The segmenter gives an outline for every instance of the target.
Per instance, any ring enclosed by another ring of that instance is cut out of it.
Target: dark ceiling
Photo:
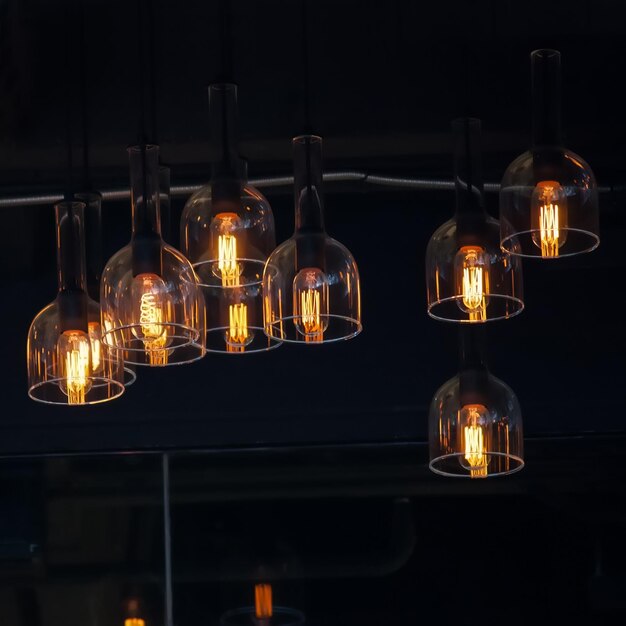
[[[626,266],[622,252],[626,174],[624,100],[617,77],[626,60],[623,14],[615,2],[437,2],[322,0],[308,3],[310,111],[314,129],[324,136],[327,170],[358,168],[373,173],[451,178],[450,120],[468,113],[483,119],[486,180],[497,183],[509,161],[528,147],[530,52],[539,46],[559,49],[563,56],[564,123],[567,145],[589,161],[605,191],[601,195],[601,247],[591,254],[548,264],[524,263],[526,312],[509,322],[493,324],[488,333],[492,371],[508,383],[520,397],[527,437],[623,432],[624,333],[617,299]],[[285,346],[267,355],[232,358],[211,355],[190,367],[140,372],[139,382],[119,401],[106,406],[63,410],[35,404],[26,397],[25,339],[30,320],[55,294],[53,216],[51,205],[2,208],[5,232],[2,257],[5,399],[0,419],[0,453],[201,447],[269,444],[425,441],[427,406],[437,387],[456,372],[456,328],[430,320],[426,315],[423,260],[428,237],[453,211],[452,193],[330,183],[326,185],[328,231],[353,251],[362,277],[364,333],[346,344],[313,349]],[[140,30],[135,3],[108,0],[66,4],[32,0],[3,0],[0,4],[0,197],[62,191],[66,180],[66,118],[69,109],[75,166],[88,156],[90,183],[99,190],[128,185],[125,147],[137,139],[140,77],[148,72],[138,59]],[[239,84],[242,147],[252,176],[290,173],[290,138],[303,130],[305,82],[301,2],[237,0],[209,3],[157,0],[151,6],[154,90],[144,109],[155,110],[154,128],[175,184],[207,181],[210,157],[206,87],[231,67],[232,79]],[[129,239],[129,203],[108,201],[103,206],[105,259]],[[293,223],[290,189],[263,188],[275,211],[279,242],[290,235]],[[177,222],[185,197],[173,200],[171,243],[178,245]],[[408,331],[397,330],[398,308],[412,320]],[[222,38],[225,7],[233,36]],[[497,193],[488,196],[488,209],[497,216]]]

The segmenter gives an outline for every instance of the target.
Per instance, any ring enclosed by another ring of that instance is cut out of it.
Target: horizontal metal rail
[[[356,182],[400,189],[429,190],[454,190],[456,184],[452,180],[374,175],[363,171],[348,171],[326,172],[323,176],[324,182]],[[0,197],[0,208],[24,207],[29,206],[50,205],[63,200],[63,194],[34,194],[10,197]],[[293,176],[289,175],[249,179],[250,184],[258,188],[280,187],[291,186],[294,181]],[[171,196],[176,198],[189,196],[201,188],[206,183],[195,185],[172,185],[170,191]],[[116,201],[129,199],[131,191],[127,188],[120,188],[101,191],[103,200]],[[484,183],[484,192],[497,193],[500,188],[500,183]],[[604,193],[612,191],[611,187],[599,187],[599,191]]]

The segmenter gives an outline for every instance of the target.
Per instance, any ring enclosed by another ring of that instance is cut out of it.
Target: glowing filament
[[[531,218],[532,238],[535,245],[540,248],[542,258],[554,258],[559,256],[559,249],[565,243],[567,236],[567,221],[568,215],[566,194],[562,186],[557,181],[541,181],[535,187],[531,202]]]
[[[298,331],[304,336],[306,342],[322,342],[324,332],[328,325],[329,299],[328,277],[318,268],[307,268],[300,271],[294,279],[293,290],[294,322]]]
[[[239,285],[239,270],[237,260],[237,241],[235,236],[230,234],[225,234],[218,237],[218,268],[220,272],[222,280],[222,285],[226,287]]]
[[[229,327],[227,341],[227,351],[243,351],[245,346],[249,341],[250,334],[248,329],[247,306],[245,303],[229,304]]]
[[[91,372],[90,344],[89,339],[85,333],[80,331],[65,331],[59,339],[57,346],[62,377],[61,384],[61,389],[67,396],[69,404],[84,404],[86,400],[86,394],[91,386],[90,376]]]
[[[169,321],[168,314],[166,286],[162,278],[155,274],[145,273],[135,277],[132,287],[132,299],[136,308],[135,324],[132,329],[133,334],[143,342],[148,359],[150,365],[166,365],[168,360],[168,352],[166,348],[170,341],[167,325]]]
[[[487,469],[488,457],[486,453],[486,447],[483,426],[479,423],[483,417],[484,407],[477,405],[470,405],[466,407],[468,413],[467,422],[463,429],[463,436],[464,446],[463,451],[465,460],[469,467],[471,477],[481,477],[487,475]]]
[[[143,619],[139,618],[127,618],[124,623],[124,626],[145,626],[145,622]]]
[[[255,587],[255,614],[258,619],[267,619],[271,617],[273,613],[272,590],[271,584],[257,584]]]
[[[557,257],[559,252],[559,209],[558,204],[550,203],[539,207],[540,214],[539,218],[540,222],[541,250],[542,257]]]
[[[464,246],[458,251],[456,261],[457,289],[461,298],[459,304],[460,308],[468,314],[470,321],[485,321],[487,317],[487,297],[489,290],[489,274],[485,259],[484,250],[477,246]]]

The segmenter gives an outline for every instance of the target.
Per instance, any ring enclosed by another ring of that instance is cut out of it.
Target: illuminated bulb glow
[[[84,404],[86,400],[86,394],[91,386],[90,375],[91,371],[90,360],[90,344],[89,339],[85,333],[80,331],[65,331],[59,339],[57,346],[62,374],[61,389],[68,399],[68,404]]]
[[[227,340],[227,351],[243,351],[245,346],[249,341],[249,334],[247,318],[247,306],[244,302],[232,305],[229,305],[229,328]]]
[[[464,427],[463,432],[464,450],[463,448],[464,457],[469,466],[471,477],[482,477],[487,476],[487,472],[488,456],[486,452],[485,440],[483,428],[479,423],[486,411],[484,407],[480,405],[469,405],[464,408],[468,413],[468,422]]]
[[[535,245],[540,248],[542,258],[555,258],[559,256],[559,249],[565,243],[567,236],[567,201],[565,192],[562,186],[556,181],[540,181],[535,187],[531,202],[532,238]]]
[[[165,282],[155,274],[146,273],[136,276],[133,288],[136,292],[134,296],[138,300],[139,316],[138,325],[141,331],[140,336],[134,328],[132,332],[143,341],[150,365],[166,365],[168,361],[168,352],[166,348],[168,344],[168,337],[165,295]]]
[[[267,584],[257,584],[255,587],[255,614],[257,619],[267,619],[272,617],[273,612],[272,589],[271,585]]]
[[[540,223],[541,249],[542,257],[557,257],[559,253],[559,209],[558,204],[552,203],[540,206],[540,213],[539,217]]]
[[[325,273],[317,268],[306,268],[299,271],[293,282],[293,299],[294,323],[298,332],[304,336],[305,342],[322,342],[324,332],[328,326],[329,304],[329,292],[328,279]]]
[[[218,231],[218,260],[217,264],[218,276],[221,277],[223,287],[235,287],[240,285],[239,278],[242,269],[237,261],[238,247],[237,237],[232,232],[240,228],[240,220],[236,213],[220,213],[214,217]]]
[[[476,246],[463,246],[457,254],[457,281],[460,285],[460,294],[462,298],[462,310],[468,313],[470,321],[485,321],[487,317],[487,302],[486,297],[489,292],[489,273],[483,258],[484,250]]]
[[[125,618],[124,626],[145,626],[145,622],[143,619],[139,618],[127,618],[126,620]]]

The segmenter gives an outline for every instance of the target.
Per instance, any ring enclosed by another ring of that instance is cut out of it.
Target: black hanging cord
[[[87,45],[85,23],[85,4],[81,2],[81,7],[78,17],[78,29],[81,52],[78,56],[79,72],[79,79],[80,87],[79,92],[81,111],[82,141],[82,176],[81,187],[82,191],[91,191],[92,187],[90,176],[89,149],[89,133],[88,100],[87,92],[88,90],[86,64],[85,62]]]
[[[75,75],[74,48],[74,27],[76,20],[76,13],[75,0],[70,0],[67,5],[66,23],[67,27],[65,38],[65,135],[66,161],[66,180],[64,194],[64,200],[69,201],[73,200],[74,190],[73,135],[73,104]]]
[[[219,13],[218,20],[220,26],[219,33],[221,60],[220,74],[217,82],[225,83],[229,83],[233,82],[233,39],[232,12],[230,0],[220,0],[218,9]]]
[[[310,98],[311,100],[310,75],[310,53],[309,30],[309,19],[308,0],[302,0],[302,19],[301,30],[303,69],[303,86],[304,108],[304,134],[312,134],[311,107]]]

